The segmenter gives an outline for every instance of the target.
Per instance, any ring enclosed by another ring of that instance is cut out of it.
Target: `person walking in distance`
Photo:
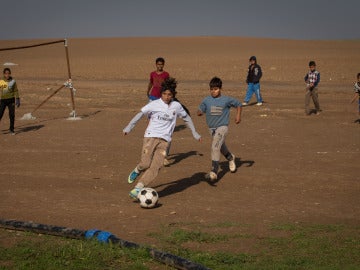
[[[251,56],[249,60],[249,61],[248,73],[246,81],[247,85],[247,90],[246,95],[244,101],[241,105],[247,106],[253,95],[255,94],[257,101],[256,105],[260,107],[263,103],[263,101],[262,96],[260,92],[260,80],[262,76],[262,71],[260,65],[257,64],[257,60],[256,56]]]

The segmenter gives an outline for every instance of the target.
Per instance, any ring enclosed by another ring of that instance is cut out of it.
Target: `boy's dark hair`
[[[165,64],[165,59],[162,57],[158,57],[157,59],[156,57],[155,63],[161,62],[161,63]]]
[[[161,85],[161,89],[160,92],[162,93],[167,90],[170,90],[173,95],[174,98],[176,94],[176,92],[177,82],[175,78],[169,77],[163,81]]]
[[[357,76],[357,78],[360,78],[360,73],[358,73]]]
[[[10,68],[5,68],[3,69],[3,73],[4,75],[6,71],[7,72],[11,73],[11,72]]]
[[[316,65],[315,61],[310,61],[309,63],[309,67],[312,66],[316,66]]]
[[[209,85],[211,90],[211,88],[217,88],[221,89],[222,87],[222,81],[221,79],[217,77],[213,77],[210,82]]]

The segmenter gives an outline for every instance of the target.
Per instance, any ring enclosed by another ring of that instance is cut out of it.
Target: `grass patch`
[[[38,270],[42,269],[46,270],[71,269],[85,269],[89,270],[108,269],[131,269],[141,270],[152,269],[156,266],[162,266],[162,264],[156,262],[151,258],[146,250],[138,249],[125,249],[109,244],[103,244],[96,241],[87,241],[71,239],[65,239],[57,237],[25,233],[17,233],[6,231],[0,231],[1,240],[5,239],[10,240],[14,243],[6,247],[0,247],[0,269],[4,269],[29,270],[34,269]]]
[[[271,264],[275,264],[282,268],[292,269],[360,269],[360,246],[359,227],[352,228],[348,228],[343,225],[315,225],[282,224],[271,226],[271,230],[284,231],[290,234],[284,237],[266,237],[261,241],[262,253],[264,260]]]
[[[260,235],[256,235],[250,226],[242,226],[238,224],[225,223],[202,226],[195,224],[163,226],[159,232],[148,234],[159,240],[156,248],[188,259],[215,270],[265,269],[360,269],[360,228],[341,225],[285,224],[274,224],[270,226]],[[0,230],[0,269],[125,269],[172,269],[155,261],[154,261],[145,250],[123,249],[117,246],[103,244],[93,241],[73,240],[27,233],[12,232]],[[245,242],[251,242],[255,248],[239,252],[221,250],[227,246],[234,247]],[[222,233],[213,233],[213,227],[220,228]],[[196,243],[200,250],[193,250],[191,243]],[[222,229],[227,228],[231,227],[231,234]],[[237,229],[242,231],[237,234]]]
[[[149,236],[152,236],[157,238],[161,240],[161,241],[171,245],[180,245],[187,242],[210,243],[215,243],[228,240],[230,236],[226,235],[212,234],[200,231],[189,231],[181,229],[175,229],[168,233],[164,233],[160,234],[156,233],[150,233]]]
[[[251,230],[251,226],[244,227],[239,224],[226,223],[207,225],[199,229],[199,225],[193,224],[194,231],[189,224],[184,230],[184,224],[179,228],[175,226],[168,227],[164,226],[159,232],[150,234],[155,238],[159,240],[162,247],[174,254],[185,257],[214,269],[236,270],[241,269],[360,269],[360,227],[348,227],[344,225],[292,224],[274,224],[268,227],[267,236],[258,236]],[[210,247],[214,251],[214,245],[221,243],[222,247],[227,244],[234,246],[239,245],[245,240],[253,243],[255,251],[238,253],[232,252],[203,252]],[[221,233],[207,232],[213,228],[235,227],[241,229],[241,233]],[[201,243],[201,251],[190,250],[183,245],[190,242]]]

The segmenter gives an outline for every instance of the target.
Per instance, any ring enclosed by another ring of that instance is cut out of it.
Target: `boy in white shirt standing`
[[[130,122],[123,130],[124,135],[127,135],[134,127],[139,120],[145,115],[150,115],[149,123],[145,131],[141,159],[138,164],[128,177],[128,183],[132,184],[143,171],[143,173],[134,188],[129,192],[130,197],[136,199],[141,189],[149,185],[156,177],[160,169],[163,165],[167,150],[168,145],[172,137],[176,123],[176,117],[183,118],[187,126],[191,129],[193,137],[197,140],[201,141],[201,137],[196,131],[191,118],[190,117],[179,102],[173,101],[176,91],[177,81],[173,78],[168,78],[162,83],[161,92],[161,98],[145,105],[141,110]]]

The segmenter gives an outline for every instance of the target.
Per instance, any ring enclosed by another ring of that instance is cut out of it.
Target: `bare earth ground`
[[[357,109],[355,104],[349,105],[355,76],[359,71],[360,41],[292,41],[284,40],[204,37],[200,38],[154,38],[70,40],[69,45],[74,84],[77,89],[76,97],[77,113],[83,119],[79,121],[66,120],[71,109],[69,89],[63,90],[35,113],[37,120],[27,121],[18,120],[22,115],[31,111],[67,79],[63,45],[59,45],[16,51],[0,52],[0,61],[18,63],[12,69],[21,91],[22,105],[17,111],[16,136],[7,135],[8,119],[6,111],[0,127],[0,145],[2,160],[0,164],[0,218],[20,220],[86,229],[97,228],[110,231],[123,239],[150,244],[156,241],[147,234],[169,224],[216,224],[222,222],[248,224],[258,236],[267,234],[269,224],[286,223],[345,224],[358,226],[360,222],[360,203],[359,164],[360,142]],[[160,194],[160,208],[144,210],[130,200],[127,193],[133,187],[127,183],[127,176],[139,160],[143,134],[146,124],[145,119],[125,138],[121,130],[146,102],[145,92],[149,72],[154,69],[154,59],[160,55],[167,59],[166,69],[179,80],[178,97],[191,110],[196,127],[203,136],[203,143],[196,142],[180,120],[173,138],[171,153],[172,164],[162,169],[153,186]],[[246,87],[244,83],[248,57],[256,54],[264,71],[262,87],[265,104],[261,107],[254,106],[244,107],[242,124],[235,126],[233,114],[227,144],[237,158],[238,171],[231,175],[224,161],[218,183],[208,183],[203,177],[210,168],[210,140],[204,118],[195,116],[197,106],[208,93],[208,82],[215,74],[224,79],[224,94],[243,99]],[[304,86],[302,79],[307,71],[307,62],[315,59],[322,76],[320,92],[321,115],[304,116]],[[0,41],[0,48],[35,43],[40,41]],[[234,251],[247,249],[239,243],[229,248]],[[226,232],[236,234],[234,227]],[[223,245],[213,249],[227,249]]]

